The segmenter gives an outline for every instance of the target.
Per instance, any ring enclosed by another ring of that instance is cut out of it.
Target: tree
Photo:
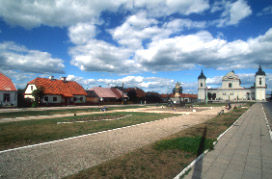
[[[127,93],[128,96],[130,101],[136,102],[137,100],[137,94],[135,90],[133,89],[134,90],[129,90]]]
[[[32,96],[33,96],[35,100],[33,104],[31,105],[34,107],[38,106],[38,105],[41,101],[41,100],[44,95],[44,89],[45,88],[42,87],[38,88],[32,92]]]
[[[209,91],[208,93],[208,100],[211,100],[212,96],[212,95]]]

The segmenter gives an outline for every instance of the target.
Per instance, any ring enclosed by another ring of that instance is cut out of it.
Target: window
[[[80,101],[82,102],[83,101],[83,97],[80,97]]]
[[[10,102],[10,94],[6,93],[4,93],[3,100],[5,102]]]
[[[203,87],[203,83],[200,83],[200,87]]]
[[[53,101],[57,101],[57,97],[53,97]]]
[[[75,98],[72,100],[77,101],[77,97],[73,97]]]
[[[31,86],[31,91],[33,91],[33,86]]]
[[[262,85],[262,78],[259,78],[259,85]]]
[[[230,83],[228,84],[229,88],[232,88],[232,83]]]
[[[44,101],[48,102],[46,101],[48,101],[48,97],[46,97],[48,96],[44,97]]]

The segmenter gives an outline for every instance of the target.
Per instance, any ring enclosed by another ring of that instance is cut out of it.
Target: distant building
[[[30,98],[34,100],[34,97],[32,96],[32,92],[37,89],[40,88],[44,90],[44,95],[42,99],[41,98],[41,103],[50,104],[68,104],[81,103],[85,103],[87,94],[83,87],[76,82],[74,81],[68,81],[67,82],[66,77],[62,77],[60,80],[56,79],[55,80],[53,76],[50,76],[49,79],[45,78],[36,78],[28,83],[25,92],[25,98]]]
[[[117,88],[108,88],[98,87],[94,87],[92,88],[87,90],[87,102],[113,102],[122,101],[123,99],[127,99],[128,97],[125,93]]]
[[[5,74],[0,73],[0,107],[13,106],[17,106],[17,91],[14,85],[11,80],[11,79],[4,75]]]
[[[164,102],[172,101],[172,102],[176,104],[185,103],[189,103],[196,102],[198,97],[197,96],[196,94],[190,94],[182,93],[182,87],[180,83],[178,82],[177,82],[174,89],[173,88],[173,93],[171,94],[162,94],[161,97]]]
[[[260,66],[255,76],[255,85],[250,88],[244,88],[240,86],[241,82],[238,76],[232,71],[228,73],[223,77],[222,82],[222,87],[220,88],[207,88],[206,83],[206,77],[202,71],[198,78],[198,99],[202,101],[210,100],[227,101],[249,100],[253,100],[260,101],[266,100],[266,85],[265,78],[266,74],[265,73]]]

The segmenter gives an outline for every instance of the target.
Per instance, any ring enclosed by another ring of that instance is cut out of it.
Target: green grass
[[[213,149],[212,142],[248,109],[244,108],[238,108],[209,120],[205,122],[183,130],[162,140],[146,146],[112,160],[103,163],[97,166],[82,171],[76,174],[66,177],[66,179],[75,179],[79,178],[83,179],[102,178],[168,178],[173,178],[184,168],[190,164],[200,153],[207,149]]]
[[[24,111],[16,112],[4,113],[0,113],[0,119],[3,118],[23,117],[29,116],[46,115],[60,114],[75,113],[92,112],[96,112],[100,111],[101,106],[96,108],[91,108],[85,109],[87,108],[75,109],[64,109],[56,110],[36,111]],[[123,106],[119,107],[108,107],[107,109],[108,111],[126,109],[139,108],[143,108],[146,106]]]
[[[166,117],[175,116],[172,114],[162,114],[140,113],[126,113],[119,112],[117,113],[107,113],[90,115],[51,119],[37,120],[33,120],[16,122],[4,123],[0,123],[0,150],[8,149],[21,146],[33,144],[55,140],[75,136],[97,132],[127,126],[141,123],[161,119]],[[129,115],[131,114],[131,116],[118,120],[104,121],[106,120],[100,120],[98,119],[112,118]],[[83,119],[88,122],[81,123],[57,124],[57,122],[67,122],[79,120]],[[97,119],[100,121],[91,121]]]
[[[189,152],[197,155],[199,150],[199,147],[201,143],[201,140],[204,140],[199,136],[195,137],[180,137],[172,139],[164,140],[162,140],[156,143],[153,147],[157,150],[163,151],[161,150],[176,150],[174,149],[182,150],[186,152]],[[211,149],[213,148],[213,145],[214,139],[205,139],[204,145],[202,150]]]

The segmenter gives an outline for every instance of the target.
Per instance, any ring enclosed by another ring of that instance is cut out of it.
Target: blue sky
[[[220,87],[222,76],[233,69],[241,78],[242,86],[249,87],[254,84],[254,75],[259,65],[262,66],[267,75],[268,93],[272,91],[272,0],[251,1],[243,0],[222,1],[206,0],[158,0],[154,1],[146,0],[83,0],[79,1],[75,0],[44,0],[39,1],[27,0],[10,1],[0,0],[0,71],[12,79],[17,88],[24,88],[29,81],[37,77],[47,77],[52,75],[58,78],[65,75],[70,80],[78,81],[85,89],[100,85],[104,87],[120,85],[124,82],[125,87],[139,87],[147,91],[155,91],[163,93],[167,93],[171,91],[177,81],[181,82],[186,93],[197,93],[197,78],[203,68],[209,87]]]

